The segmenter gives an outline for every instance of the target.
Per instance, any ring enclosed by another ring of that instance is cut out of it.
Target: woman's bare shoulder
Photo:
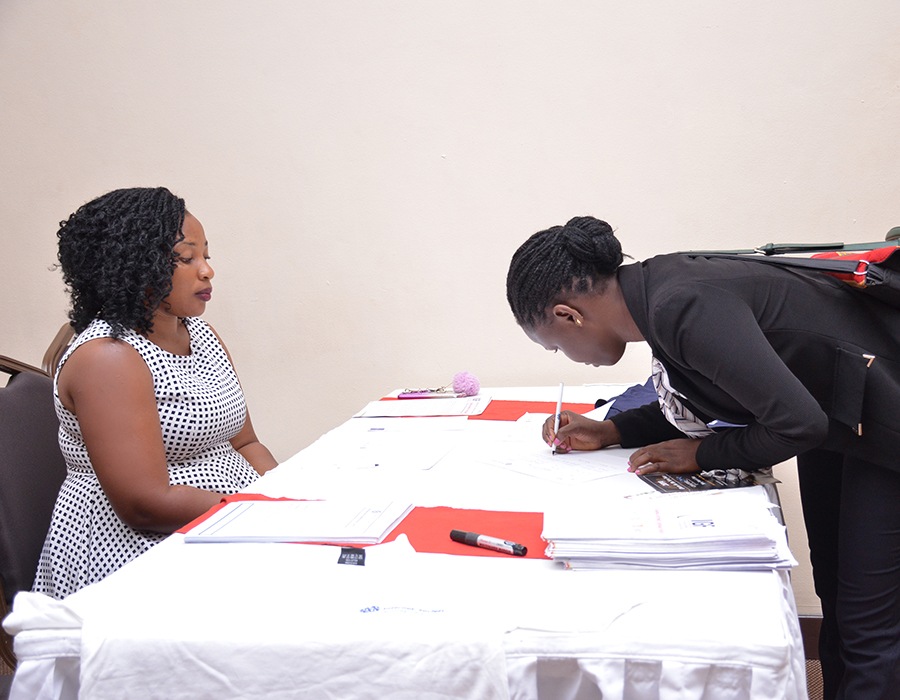
[[[152,391],[152,377],[146,363],[136,349],[124,340],[102,337],[89,340],[78,346],[70,355],[59,371],[57,386],[60,399],[65,407],[71,411],[74,406],[73,396],[107,390],[112,384],[128,389],[141,389],[149,385]]]

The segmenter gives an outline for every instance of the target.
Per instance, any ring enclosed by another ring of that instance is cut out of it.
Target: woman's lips
[[[211,297],[212,289],[208,288],[199,292],[195,295],[205,302],[210,301]]]

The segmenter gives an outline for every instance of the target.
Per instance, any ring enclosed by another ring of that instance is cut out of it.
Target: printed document
[[[185,534],[185,542],[192,543],[214,542],[281,542],[374,544],[382,541],[413,508],[411,503],[389,501],[375,504],[349,501],[328,500],[324,501],[242,501],[230,503]]]
[[[399,417],[481,415],[491,400],[490,396],[477,395],[455,399],[444,398],[440,399],[409,399],[390,401],[373,401],[353,417]]]

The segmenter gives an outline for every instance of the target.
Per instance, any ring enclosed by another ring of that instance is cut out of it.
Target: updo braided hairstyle
[[[96,317],[105,320],[112,328],[114,337],[119,338],[128,328],[145,335],[152,330],[152,316],[172,288],[172,278],[177,258],[172,249],[183,238],[182,229],[186,210],[184,201],[165,188],[132,188],[112,191],[83,205],[65,221],[60,223],[58,257],[72,305],[68,316],[76,333],[83,331]]]
[[[555,226],[532,235],[513,255],[507,278],[507,298],[517,322],[522,327],[537,327],[547,320],[546,310],[565,292],[579,294],[595,291],[602,292],[623,261],[621,246],[608,223],[589,216],[571,218],[564,226]]]

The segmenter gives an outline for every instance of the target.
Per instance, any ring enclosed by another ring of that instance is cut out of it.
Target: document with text
[[[401,502],[366,503],[354,501],[327,500],[323,501],[242,501],[229,503],[203,522],[184,534],[186,543],[234,542],[285,542],[374,544],[382,541],[413,508],[412,504]]]

